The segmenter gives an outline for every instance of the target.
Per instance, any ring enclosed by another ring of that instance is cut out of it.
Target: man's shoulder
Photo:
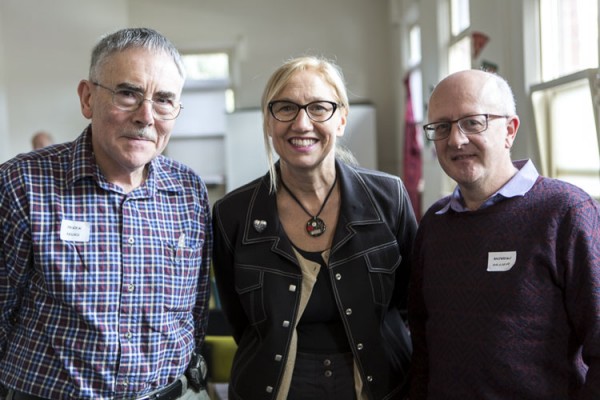
[[[1,164],[0,165],[0,176],[13,173],[26,174],[42,174],[48,171],[56,172],[64,163],[65,159],[71,159],[71,147],[70,143],[65,143],[48,146],[42,149],[19,154]]]
[[[181,162],[171,158],[160,155],[154,160],[154,165],[158,168],[159,174],[164,177],[168,176],[168,177],[185,181],[204,182],[201,176],[189,166]]]
[[[387,172],[382,171],[373,169],[366,168],[358,166],[345,165],[343,169],[350,171],[359,176],[365,181],[369,183],[377,184],[387,184],[396,185],[402,181],[400,177]]]
[[[544,203],[553,206],[561,205],[564,206],[572,206],[583,202],[594,201],[590,194],[585,191],[581,188],[575,185],[565,181],[553,178],[545,177],[540,176],[530,192],[534,199],[544,199]]]

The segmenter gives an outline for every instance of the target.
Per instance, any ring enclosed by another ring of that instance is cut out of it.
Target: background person
[[[213,210],[213,224],[215,231],[214,268],[219,295],[238,347],[234,360],[229,388],[229,399],[398,399],[403,398],[410,354],[410,343],[401,313],[405,310],[409,269],[408,258],[416,228],[415,218],[405,189],[399,178],[349,165],[339,154],[337,140],[344,134],[349,105],[341,71],[329,61],[313,57],[300,57],[285,63],[270,76],[262,98],[265,143],[271,163],[270,171],[264,176],[230,193],[216,203]],[[273,148],[280,160],[273,164]]]
[[[421,220],[415,243],[409,302],[409,322],[414,348],[410,399],[600,399],[600,205],[582,190],[565,182],[540,176],[530,160],[511,161],[510,151],[519,127],[512,91],[502,77],[482,71],[470,70],[450,75],[438,84],[429,99],[427,137],[434,142],[441,167],[458,185],[452,194],[435,203]]]
[[[37,131],[32,137],[31,141],[32,145],[32,149],[35,150],[43,148],[53,144],[54,142],[53,138],[52,137],[48,132],[44,131]]]
[[[89,78],[81,81],[78,87],[82,114],[92,122],[74,142],[52,146],[42,155],[36,152],[20,155],[0,166],[0,283],[0,384],[9,390],[8,399],[186,399],[206,397],[206,393],[184,392],[195,383],[184,376],[189,365],[196,366],[194,352],[203,344],[209,300],[208,284],[212,228],[206,186],[192,170],[160,155],[167,144],[181,106],[179,102],[185,76],[179,53],[167,39],[152,29],[123,29],[102,38],[93,50]]]

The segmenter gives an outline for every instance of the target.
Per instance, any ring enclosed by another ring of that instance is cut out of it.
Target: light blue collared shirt
[[[524,196],[533,186],[539,176],[538,172],[531,160],[519,160],[512,163],[518,170],[516,174],[502,187],[485,201],[480,207],[480,209],[486,208],[505,199],[518,196]],[[447,203],[443,208],[436,212],[437,215],[446,213],[450,208],[456,212],[466,212],[471,210],[466,208],[459,186],[457,185],[454,190]]]

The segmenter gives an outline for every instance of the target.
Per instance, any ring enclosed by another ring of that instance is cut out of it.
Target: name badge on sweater
[[[65,241],[85,242],[89,242],[90,232],[90,225],[88,222],[84,222],[67,220],[62,220],[61,225],[60,238]]]
[[[505,252],[488,252],[488,260],[487,271],[496,272],[508,271],[515,265],[517,256],[516,251],[509,251]]]

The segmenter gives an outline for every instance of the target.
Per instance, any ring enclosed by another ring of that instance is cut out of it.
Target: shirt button
[[[331,360],[327,359],[326,358],[323,362],[323,365],[327,367],[331,365]]]
[[[132,333],[128,331],[125,335],[126,340],[127,339],[131,339],[132,337]]]
[[[372,382],[373,381],[373,377],[369,375],[368,377],[367,375],[367,380],[368,382]]]
[[[282,326],[286,328],[288,328],[290,325],[290,321],[286,320],[284,320]]]
[[[129,292],[133,292],[134,290],[134,285],[132,284],[128,284],[127,287],[127,291]]]
[[[131,245],[135,243],[135,241],[134,237],[130,236],[127,241],[129,241],[127,242]]]
[[[271,386],[267,386],[265,390],[266,390],[267,393],[272,393],[273,391],[273,387]]]
[[[357,345],[357,349],[359,350],[363,350],[364,347],[362,343],[358,343]]]
[[[324,373],[325,377],[331,377],[332,375],[332,371],[330,370],[326,370]]]
[[[340,280],[342,279],[342,275],[339,273],[338,272],[335,276],[335,279],[339,281]]]
[[[348,314],[348,316],[352,314],[352,310],[353,309],[349,308],[348,309],[347,308],[345,312],[347,316]]]
[[[297,287],[296,286],[296,285],[291,284],[290,286],[289,284],[289,289],[287,289],[291,292],[295,292]]]
[[[280,362],[282,359],[283,358],[282,355],[278,354],[275,357],[275,361]]]

